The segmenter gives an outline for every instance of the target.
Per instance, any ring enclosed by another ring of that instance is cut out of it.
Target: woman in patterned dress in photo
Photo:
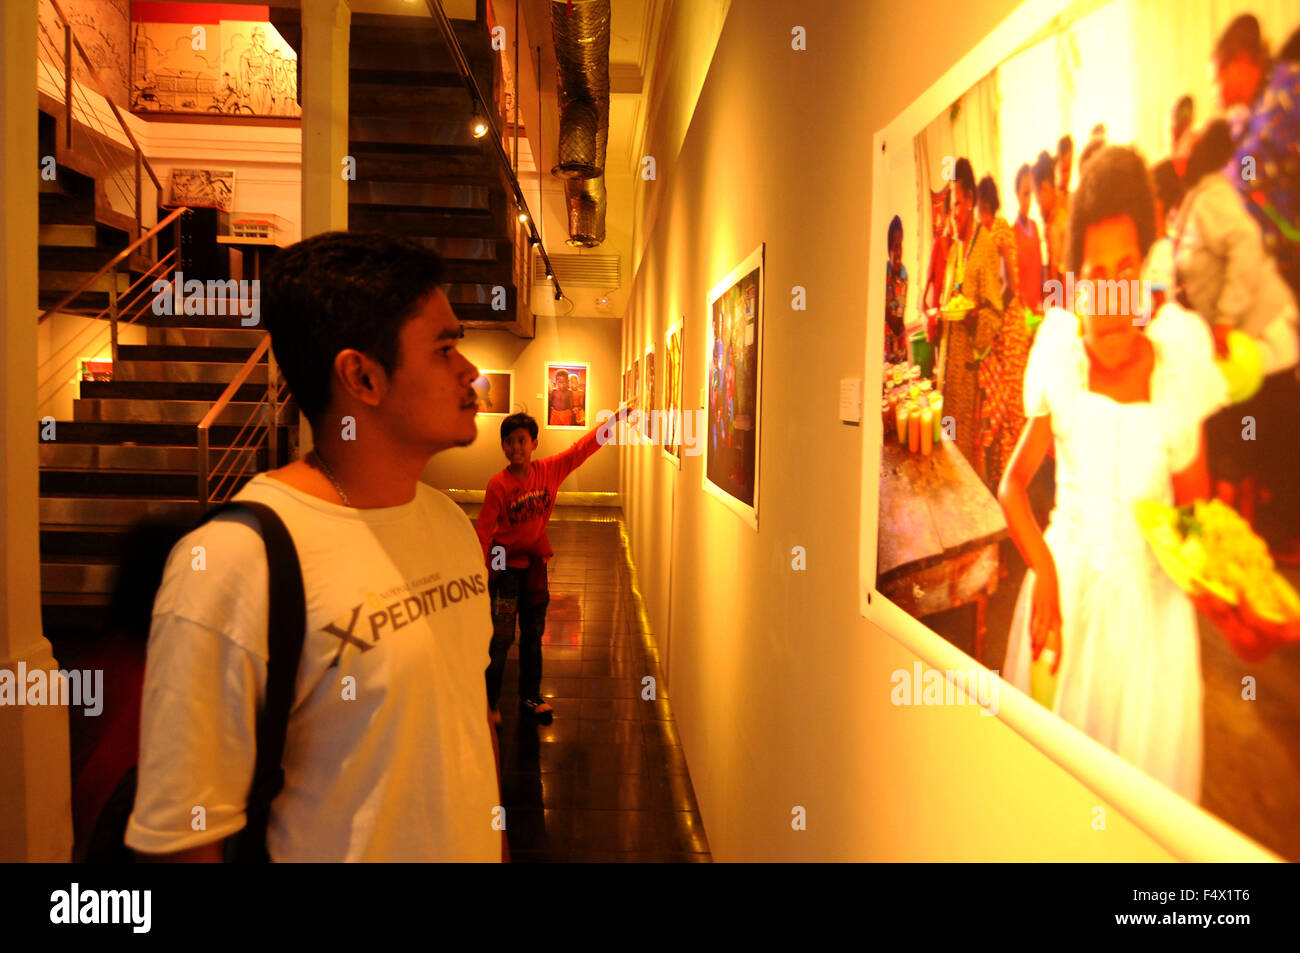
[[[1001,261],[1005,308],[1001,329],[994,341],[992,352],[980,365],[980,386],[983,393],[981,428],[986,457],[986,484],[996,489],[1006,461],[1010,459],[1025,420],[1023,412],[1023,381],[1029,346],[1023,306],[1019,293],[1019,266],[1017,240],[1010,223],[998,214],[1000,203],[997,187],[991,176],[985,176],[978,185],[978,215],[981,226],[991,233]]]

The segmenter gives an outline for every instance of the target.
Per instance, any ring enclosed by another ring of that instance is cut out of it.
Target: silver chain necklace
[[[325,475],[338,494],[344,506],[350,507],[350,503],[347,496],[317,450],[313,448],[310,454],[319,470]]]

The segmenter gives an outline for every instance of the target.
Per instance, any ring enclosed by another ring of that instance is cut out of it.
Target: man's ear
[[[334,372],[343,390],[356,399],[372,407],[376,406],[383,400],[388,388],[388,378],[381,365],[371,357],[355,349],[346,349],[339,352],[334,358]]]

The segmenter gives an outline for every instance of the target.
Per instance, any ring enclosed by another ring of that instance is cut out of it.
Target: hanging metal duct
[[[606,192],[603,174],[595,178],[587,179],[568,179],[565,183],[566,198],[568,207],[569,237],[567,244],[572,246],[593,247],[602,243],[605,237]]]
[[[591,179],[604,173],[609,113],[609,54],[611,9],[610,0],[551,0],[551,21],[557,64],[557,86],[560,115],[557,164],[552,173],[564,178]]]

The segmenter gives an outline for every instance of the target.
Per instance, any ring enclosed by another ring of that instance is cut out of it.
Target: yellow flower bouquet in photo
[[[1266,544],[1250,528],[1249,524],[1230,507],[1216,499],[1175,507],[1145,500],[1137,504],[1137,519],[1155,557],[1172,580],[1187,592],[1194,593],[1199,586],[1233,606],[1245,601],[1259,618],[1281,624],[1300,618],[1300,594],[1276,571]]]

